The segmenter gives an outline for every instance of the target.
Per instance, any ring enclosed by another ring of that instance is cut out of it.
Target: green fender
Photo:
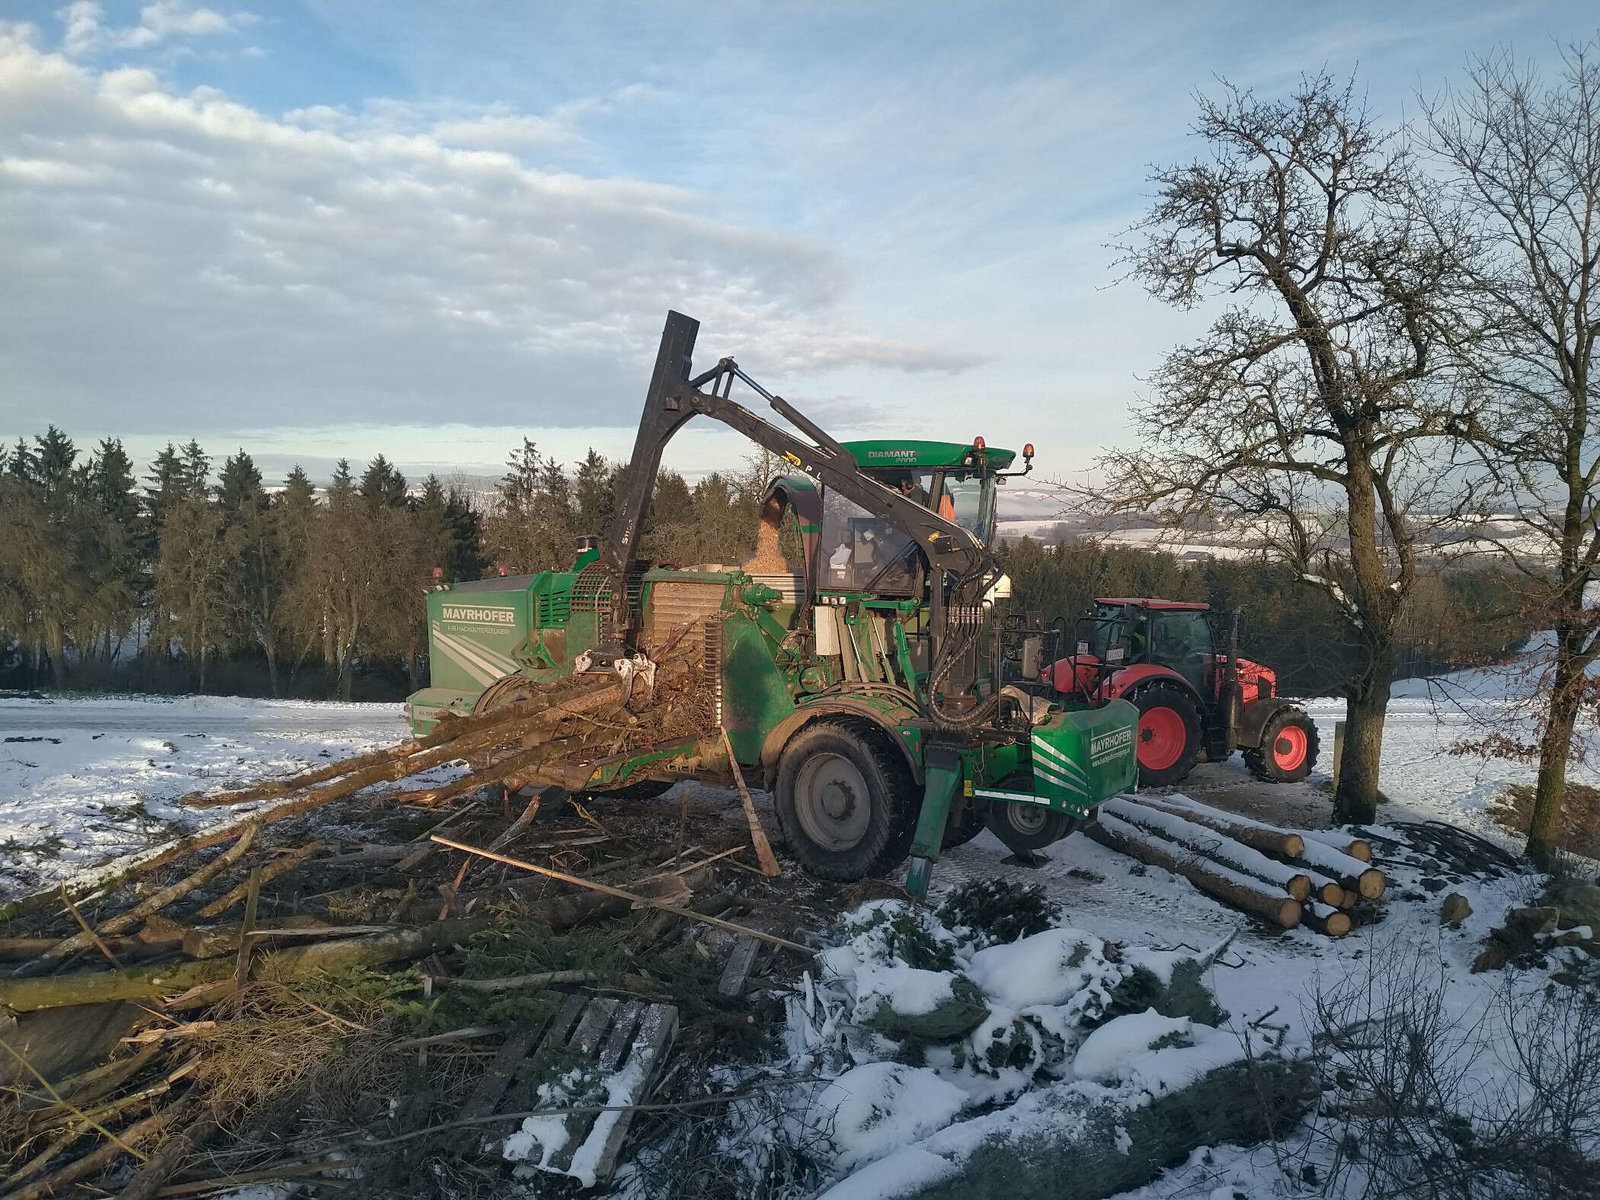
[[[924,774],[920,751],[920,730],[915,731],[915,739],[904,736],[901,723],[917,716],[916,710],[890,702],[880,706],[858,699],[840,697],[803,704],[773,727],[764,740],[759,757],[765,785],[769,790],[775,779],[779,758],[790,739],[807,725],[819,719],[844,716],[862,720],[881,730],[889,742],[899,747],[917,784],[923,784]]]

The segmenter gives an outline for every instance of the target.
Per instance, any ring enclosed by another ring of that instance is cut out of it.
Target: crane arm
[[[618,507],[600,559],[612,579],[612,629],[618,642],[631,642],[625,583],[659,470],[663,450],[677,430],[697,414],[722,422],[913,539],[926,557],[934,582],[950,580],[949,604],[975,607],[1000,571],[992,552],[970,531],[860,471],[850,452],[781,397],[767,392],[727,357],[699,377],[689,375],[699,322],[676,311],[669,312]],[[815,445],[768,421],[728,397],[734,379],[741,380],[765,398],[780,415],[815,441]],[[936,626],[946,604],[945,587],[931,588]]]

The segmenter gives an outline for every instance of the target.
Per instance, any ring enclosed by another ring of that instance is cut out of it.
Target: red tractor
[[[1299,706],[1276,695],[1273,670],[1237,656],[1237,613],[1216,613],[1206,604],[1147,598],[1104,598],[1095,600],[1093,613],[1075,626],[1076,652],[1048,669],[1057,690],[1078,692],[1098,700],[1121,697],[1139,708],[1137,755],[1140,786],[1170,785],[1185,779],[1203,752],[1210,761],[1220,761],[1239,748],[1252,774],[1266,781],[1287,782],[1305,779],[1315,762],[1320,742],[1315,724]]]

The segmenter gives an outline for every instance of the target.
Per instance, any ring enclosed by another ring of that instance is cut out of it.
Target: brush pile
[[[600,1178],[616,1165],[633,1108],[707,1102],[706,1074],[730,1056],[760,1054],[772,1020],[751,1020],[781,971],[797,964],[794,930],[821,920],[802,877],[770,881],[758,872],[737,805],[696,802],[688,786],[677,803],[589,796],[580,789],[597,760],[669,738],[703,740],[708,716],[696,696],[694,656],[666,651],[653,679],[596,676],[508,698],[502,708],[443,724],[426,737],[269,783],[188,799],[194,806],[245,805],[238,818],[110,865],[59,890],[24,897],[0,910],[0,1198],[18,1200],[67,1195],[204,1195],[260,1180],[334,1180],[345,1194],[503,1194],[515,1168]],[[453,781],[437,772],[474,755],[492,761]],[[430,772],[432,787],[400,794],[381,786]]]
[[[1292,831],[1176,796],[1119,798],[1102,803],[1096,823],[1085,832],[1103,845],[1182,876],[1202,891],[1287,930],[1303,923],[1333,938],[1347,935],[1357,917],[1369,917],[1388,886],[1384,872],[1371,864],[1370,842],[1338,831]]]

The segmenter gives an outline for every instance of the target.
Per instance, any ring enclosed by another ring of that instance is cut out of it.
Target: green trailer
[[[913,855],[909,888],[921,893],[940,851],[989,829],[1017,852],[1031,852],[1071,832],[1103,799],[1134,787],[1136,709],[1120,699],[1097,703],[1056,693],[1042,667],[1054,658],[1039,620],[1011,610],[1007,582],[993,555],[996,491],[1010,475],[1015,453],[984,445],[909,439],[838,443],[725,359],[708,376],[688,376],[696,323],[671,313],[618,515],[605,544],[587,538],[571,569],[440,586],[427,596],[431,684],[408,699],[407,714],[415,731],[426,734],[442,714],[484,712],[582,672],[630,672],[650,663],[670,639],[690,638],[718,728],[717,735],[593,762],[584,791],[650,795],[686,778],[726,781],[730,770],[722,734],[746,777],[770,789],[788,848],[808,871],[837,881],[888,873]],[[636,562],[633,547],[667,437],[697,412],[726,422],[780,455],[795,470],[767,488],[755,558],[743,565],[704,564],[684,569]],[[749,383],[809,440],[768,423],[726,396],[735,377]]]

